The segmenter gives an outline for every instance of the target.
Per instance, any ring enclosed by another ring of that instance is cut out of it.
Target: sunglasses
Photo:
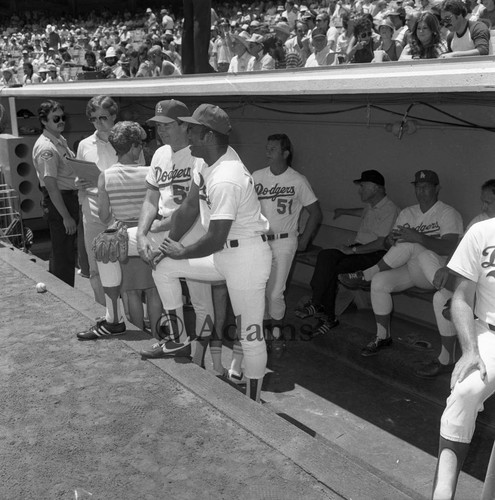
[[[65,122],[66,120],[66,115],[58,115],[53,117],[52,116],[52,121],[56,124],[60,122],[61,121]]]
[[[95,123],[98,121],[104,122],[108,121],[108,117],[106,116],[101,116],[99,117],[90,117],[88,122]]]
[[[366,32],[363,32],[359,34],[359,37],[362,39],[367,38],[372,36],[372,32],[370,31]]]
[[[441,25],[445,26],[451,24],[452,21],[454,16],[447,16],[443,18],[442,18],[440,22]]]

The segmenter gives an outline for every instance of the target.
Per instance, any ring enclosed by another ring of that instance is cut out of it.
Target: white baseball
[[[37,293],[43,293],[47,291],[47,289],[45,283],[41,282],[39,283],[37,283],[36,288]]]

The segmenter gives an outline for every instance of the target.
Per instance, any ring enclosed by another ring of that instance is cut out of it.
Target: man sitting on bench
[[[354,271],[369,266],[376,264],[385,253],[384,241],[393,226],[400,209],[386,196],[384,177],[376,170],[363,171],[360,179],[354,180],[355,184],[359,185],[359,195],[366,207],[354,208],[336,208],[334,214],[334,219],[344,215],[356,216],[362,219],[356,236],[354,244],[323,250],[319,253],[311,282],[312,296],[308,302],[296,310],[296,315],[301,318],[313,316],[317,317],[321,320],[312,333],[312,337],[325,334],[332,328],[339,324],[335,314],[335,304],[338,283],[337,278],[339,273]]]
[[[347,274],[340,274],[338,278],[343,285],[352,288],[371,289],[371,300],[376,322],[376,338],[367,344],[361,351],[362,356],[376,355],[379,350],[391,346],[392,340],[390,334],[390,317],[393,307],[391,293],[407,290],[414,286],[426,289],[434,289],[433,281],[436,271],[444,265],[456,246],[463,231],[462,217],[455,209],[438,200],[438,194],[440,189],[438,175],[431,170],[421,170],[416,173],[413,183],[418,204],[401,210],[394,228],[385,241],[388,251],[377,264],[363,271]]]

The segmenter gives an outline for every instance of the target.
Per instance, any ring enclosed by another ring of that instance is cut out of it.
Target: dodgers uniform
[[[391,293],[405,290],[414,286],[426,289],[434,289],[433,280],[436,272],[439,268],[444,266],[448,256],[441,256],[417,243],[399,242],[390,248],[383,258],[384,262],[392,268],[391,270],[380,272],[373,277],[371,284],[371,300],[374,313],[380,315],[387,315],[391,313],[393,307]],[[437,201],[426,213],[422,213],[419,204],[401,210],[394,227],[401,226],[414,229],[420,233],[439,238],[447,234],[457,234],[461,237],[463,230],[462,218],[456,210],[443,202]]]
[[[451,441],[463,443],[470,443],[475,429],[475,424],[478,412],[483,411],[483,403],[495,390],[495,246],[495,218],[476,224],[466,233],[449,262],[448,267],[456,273],[476,283],[476,296],[474,313],[477,318],[475,322],[475,328],[480,356],[485,364],[487,371],[486,381],[482,381],[477,370],[472,372],[461,382],[456,383],[447,401],[447,405],[441,419],[440,435],[444,438]]]
[[[184,148],[174,153],[169,145],[164,145],[157,150],[153,156],[146,180],[147,188],[160,191],[158,215],[163,218],[171,217],[173,213],[184,201],[190,189],[194,170],[202,164],[202,160],[195,158],[191,155],[189,147]],[[211,292],[211,285],[207,283],[193,282],[188,280],[187,283],[196,317],[196,334],[200,335],[205,329],[205,325],[209,325],[214,316]],[[119,286],[122,280],[121,269],[119,263],[106,263],[98,262],[102,283],[106,287]],[[180,241],[184,244],[190,244],[198,240],[205,232],[198,219],[191,229]],[[128,254],[132,256],[138,256],[137,243],[137,228],[128,228],[129,237]],[[163,232],[148,232],[146,236],[152,244],[154,250],[158,250],[159,245],[168,234],[168,230]],[[157,270],[153,270],[153,276],[163,303],[165,303],[157,282]],[[178,297],[182,302],[182,292],[179,292]]]
[[[268,219],[270,226],[268,238],[272,253],[271,273],[266,288],[266,296],[267,306],[265,315],[276,320],[282,320],[285,314],[286,307],[284,297],[286,282],[298,244],[298,223],[301,209],[314,203],[318,200],[306,178],[289,166],[281,175],[274,175],[269,167],[253,172],[256,193],[260,202],[263,215]]]
[[[261,212],[261,208],[255,192],[253,179],[234,150],[230,146],[226,153],[210,166],[205,163],[194,173],[194,181],[199,189],[200,219],[205,231],[209,226],[210,220],[233,220],[224,249],[206,257],[180,260],[165,258],[157,266],[154,277],[165,310],[176,310],[179,315],[182,309],[179,278],[183,277],[211,282],[225,279],[236,320],[238,333],[243,348],[245,363],[245,376],[250,379],[262,379],[265,372],[267,357],[263,331],[263,322],[265,287],[270,273],[271,253],[265,234],[270,226]]]

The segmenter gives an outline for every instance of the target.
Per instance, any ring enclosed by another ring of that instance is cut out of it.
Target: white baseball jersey
[[[297,234],[299,216],[302,208],[310,205],[316,202],[317,198],[305,176],[302,175],[289,166],[284,173],[278,175],[274,175],[269,167],[253,172],[253,177],[255,184],[255,189],[261,205],[262,214],[269,220],[271,234],[288,233],[292,233]]]
[[[459,244],[448,265],[451,270],[472,281],[477,283],[475,311],[476,316],[485,322],[494,325],[495,319],[495,219],[490,219],[473,225],[468,231]]]
[[[439,238],[447,234],[455,234],[462,235],[463,231],[463,225],[461,215],[452,207],[446,204],[441,201],[437,201],[425,214],[421,210],[419,204],[403,209],[396,220],[395,227],[402,226],[414,229],[421,233],[431,236]]]
[[[211,220],[233,220],[227,239],[240,239],[249,238],[266,233],[269,227],[267,219],[262,215],[260,205],[255,191],[253,178],[240,159],[236,152],[229,146],[227,152],[212,165],[208,166],[205,162],[194,172],[194,182],[199,186],[201,224],[207,231]]]
[[[180,206],[187,196],[192,182],[194,170],[204,163],[203,160],[196,158],[192,156],[188,146],[174,153],[172,149],[169,145],[164,145],[157,150],[153,156],[150,169],[146,181],[147,187],[153,189],[160,191],[160,198],[158,212],[162,217],[169,217]]]

